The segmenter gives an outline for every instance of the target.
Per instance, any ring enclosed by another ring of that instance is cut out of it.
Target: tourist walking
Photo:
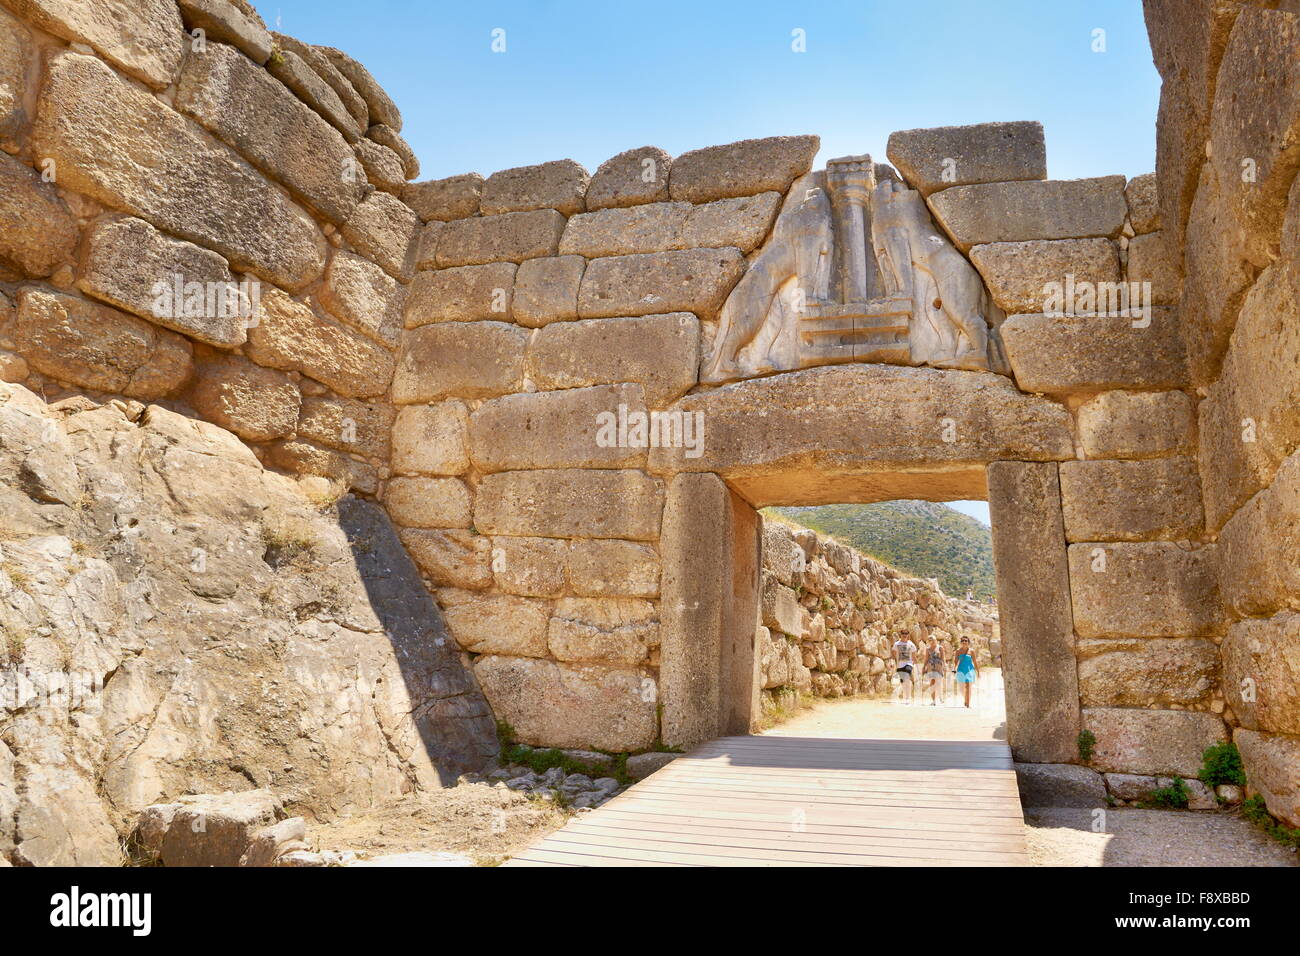
[[[911,641],[907,635],[903,634],[893,645],[892,655],[895,662],[896,672],[900,682],[896,694],[896,698],[906,696],[909,702],[913,699],[915,690],[914,677],[915,658],[918,650],[917,645]]]
[[[962,637],[956,660],[956,679],[957,685],[964,688],[964,706],[969,708],[970,704],[972,687],[978,676],[978,666],[972,650],[969,637]]]
[[[938,697],[943,690],[942,684],[946,670],[946,654],[936,635],[932,634],[927,648],[923,675],[931,694],[931,706],[937,706]]]

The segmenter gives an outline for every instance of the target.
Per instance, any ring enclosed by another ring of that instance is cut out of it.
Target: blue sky
[[[422,179],[494,170],[568,157],[592,171],[605,159],[632,146],[656,145],[675,155],[687,150],[762,135],[816,133],[823,139],[818,165],[835,156],[868,152],[882,160],[891,130],[1001,120],[1039,119],[1045,126],[1049,177],[1065,179],[1119,173],[1130,177],[1153,170],[1159,78],[1153,67],[1139,0],[873,0],[810,2],[659,0],[655,2],[544,0],[506,2],[424,2],[408,0],[257,0],[258,9],[271,26],[306,41],[340,47],[367,65],[404,112],[403,134],[422,161]],[[987,523],[987,505],[973,501],[953,505]],[[505,30],[505,53],[491,52],[495,29]],[[792,51],[794,30],[802,30],[807,52]]]
[[[868,152],[883,160],[887,135],[895,129],[1036,118],[1045,124],[1050,177],[1069,178],[1119,173],[1131,176],[1152,170],[1159,78],[1152,65],[1139,0],[858,0],[854,2],[732,2],[528,0],[524,2],[423,2],[412,0],[256,0],[267,22],[300,39],[340,47],[365,63],[397,101],[405,117],[403,133],[421,158],[424,179],[572,157],[592,171],[605,159],[628,148],[656,144],[674,155],[698,147],[764,135],[816,133],[823,137],[819,164],[834,156]],[[491,52],[492,30],[505,29],[506,53]],[[806,34],[806,53],[791,52],[794,29]],[[1105,30],[1105,52],[1092,52],[1094,29]]]

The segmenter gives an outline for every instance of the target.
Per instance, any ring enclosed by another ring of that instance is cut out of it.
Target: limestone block
[[[602,163],[590,180],[586,195],[586,209],[592,211],[607,208],[618,208],[653,202],[663,202],[669,199],[669,178],[672,160],[666,152],[652,145],[624,151]]]
[[[78,0],[6,0],[6,5],[26,21],[67,41],[87,44],[117,68],[152,87],[160,89],[170,85],[177,78],[184,52],[181,16],[172,0],[98,0],[94,4]]]
[[[1120,773],[1108,773],[1103,775],[1109,792],[1118,799],[1128,801],[1141,801],[1150,798],[1154,791],[1160,787],[1159,778],[1153,775],[1128,774]]]
[[[1154,232],[1161,228],[1161,212],[1157,194],[1157,178],[1155,173],[1149,173],[1132,178],[1125,187],[1125,198],[1128,209],[1129,220],[1135,234],[1142,235]]]
[[[1008,742],[1017,761],[1054,762],[1076,759],[1079,722],[1079,702],[1057,467],[1054,463],[995,461],[988,466],[988,499],[995,529],[993,548],[1002,623],[1003,667],[1006,684]]]
[[[317,47],[320,51],[328,57],[331,62],[348,80],[365,101],[372,124],[382,124],[400,132],[402,128],[402,117],[396,105],[388,94],[361,63],[339,50],[327,47]]]
[[[333,126],[350,143],[356,144],[361,137],[362,130],[332,85],[328,82],[296,50],[280,48],[267,64],[268,71],[295,94],[302,101]]]
[[[74,261],[78,234],[76,221],[53,185],[44,182],[35,170],[4,154],[0,154],[0,270],[6,268],[35,277],[49,276],[61,263]]]
[[[538,328],[555,321],[577,319],[578,291],[587,262],[580,256],[561,256],[530,259],[521,264],[516,275],[511,314],[517,323],[525,327]]]
[[[19,290],[17,316],[13,331],[16,349],[31,367],[51,377],[88,388],[154,401],[178,390],[194,372],[191,345],[180,336],[115,309],[69,295],[28,287]]]
[[[552,656],[561,661],[594,661],[633,665],[648,661],[650,650],[659,646],[659,626],[657,610],[652,602],[631,598],[563,598],[557,602],[548,627],[548,646]]]
[[[498,719],[509,723],[519,741],[537,746],[590,748],[610,752],[638,751],[650,747],[658,735],[655,680],[636,669],[584,664],[572,664],[488,654],[474,662],[474,672]]]
[[[250,441],[267,441],[293,434],[298,420],[301,396],[295,383],[284,373],[261,367],[241,357],[232,355],[217,355],[197,363],[197,374],[188,396],[190,402],[201,417],[225,428]]]
[[[471,497],[468,485],[456,478],[398,477],[388,483],[384,497],[384,505],[393,521],[401,526],[409,528],[471,528]]]
[[[622,440],[617,423],[631,416],[644,416],[646,409],[642,387],[638,383],[509,395],[485,402],[469,417],[470,456],[476,470],[482,473],[538,468],[628,468],[645,464],[646,444]]]
[[[1182,265],[1176,256],[1177,250],[1171,249],[1163,233],[1159,231],[1130,238],[1126,267],[1126,278],[1129,282],[1150,283],[1150,302],[1155,305],[1177,305],[1180,297]]]
[[[191,30],[202,29],[208,40],[231,44],[236,47],[259,65],[264,65],[270,59],[274,45],[270,34],[250,7],[243,7],[230,0],[178,0],[187,27]]]
[[[1163,542],[1103,544],[1079,543],[1069,545],[1070,585],[1075,629],[1080,637],[1197,637],[1215,627],[1221,618],[1213,548],[1184,549],[1175,543]]]
[[[411,284],[405,319],[406,328],[411,329],[435,322],[491,320],[507,321],[511,318],[512,296],[518,266],[508,262],[486,264],[419,272]]]
[[[233,147],[258,168],[287,187],[291,194],[337,225],[346,221],[362,198],[363,184],[357,176],[350,179],[341,174],[354,154],[341,134],[266,72],[234,48],[221,43],[209,43],[206,52],[187,57],[176,94],[176,107]]]
[[[335,250],[326,269],[324,284],[318,294],[319,301],[328,310],[346,323],[390,347],[397,347],[406,299],[406,289],[383,270],[366,259],[343,250]]]
[[[1218,381],[1209,387],[1207,397],[1200,407],[1200,458],[1205,487],[1207,524],[1216,531],[1243,502],[1269,484],[1283,460],[1300,442],[1300,308],[1279,264],[1262,272],[1244,303]]]
[[[157,854],[164,867],[237,866],[255,832],[275,822],[283,813],[281,801],[269,790],[257,789],[236,793],[185,795],[172,804],[155,804],[145,808],[137,824],[137,831],[145,848]]]
[[[420,271],[437,269],[436,255],[438,242],[445,223],[440,221],[430,221],[420,233],[415,260],[415,268]]]
[[[98,221],[86,238],[77,281],[78,288],[89,295],[148,320],[211,345],[228,348],[243,344],[247,337],[247,324],[252,321],[251,303],[238,298],[240,290],[224,259],[218,254],[191,243],[169,237],[142,220],[133,218],[117,218]],[[185,290],[187,283],[202,283],[202,288]]]
[[[898,131],[890,134],[886,149],[887,157],[911,187],[919,190],[923,196],[954,186],[1027,180],[1045,180],[1047,176],[1046,157],[1043,129],[1040,122],[1002,122]]]
[[[1195,318],[1189,322],[1186,335],[1192,372],[1198,384],[1210,382],[1218,376],[1220,365],[1254,274],[1244,257],[1243,240],[1232,210],[1227,204],[1213,163],[1203,165],[1186,225],[1183,269],[1184,277],[1180,306],[1181,314]]]
[[[629,756],[626,762],[626,771],[633,780],[643,780],[670,763],[681,754],[673,752],[650,752]]]
[[[767,192],[753,196],[719,200],[695,206],[689,210],[676,244],[677,248],[710,247],[734,247],[747,254],[758,248],[770,233],[783,199],[782,193]]]
[[[423,529],[409,528],[400,532],[400,538],[422,573],[434,586],[439,588],[482,589],[492,584],[490,539],[467,530],[451,529]],[[462,613],[462,618],[473,612],[468,609]],[[461,628],[464,633],[465,624],[462,620]]]
[[[320,476],[367,495],[375,495],[379,490],[379,477],[375,467],[332,449],[307,441],[294,439],[277,442],[270,447],[269,461],[272,465],[294,475],[313,475]]]
[[[1086,179],[984,183],[950,188],[932,195],[927,202],[936,219],[963,253],[980,244],[1093,237],[1118,238],[1127,215],[1123,175]]]
[[[0,149],[12,153],[19,152],[29,119],[24,100],[34,49],[31,32],[24,24],[0,8]]]
[[[346,397],[363,398],[384,393],[393,374],[393,359],[389,351],[369,338],[313,311],[307,306],[291,299],[277,289],[263,289],[257,323],[250,329],[246,354],[259,364],[288,371],[297,371],[323,383]]]
[[[408,184],[403,187],[401,197],[425,222],[436,221],[447,221],[469,217],[478,213],[484,180],[479,173],[467,173],[442,179]]]
[[[676,476],[669,485],[660,546],[663,559],[660,689],[662,696],[662,739],[671,746],[688,748],[723,733],[723,709],[729,701],[728,672],[723,669],[727,597],[735,586],[728,558],[732,548],[727,487],[713,474]],[[752,640],[758,609],[752,607],[742,630]]]
[[[804,632],[804,615],[795,593],[792,589],[781,584],[774,578],[769,578],[764,581],[762,589],[761,618],[762,624],[772,630],[787,634],[796,639],[801,639]]]
[[[370,126],[366,134],[369,139],[394,152],[401,160],[405,180],[413,180],[418,177],[420,168],[419,161],[410,145],[404,140],[396,130],[382,123],[378,123]]]
[[[1223,677],[1222,684],[1225,701],[1243,727],[1275,733],[1300,734],[1300,613],[1285,611],[1270,618],[1241,620],[1230,627],[1222,643]]]
[[[1219,665],[1218,649],[1212,641],[1192,638],[1085,639],[1079,643],[1078,683],[1082,704],[1086,707],[1186,707],[1208,703],[1211,693],[1218,683]]]
[[[784,193],[795,179],[809,171],[820,143],[817,136],[788,136],[748,140],[691,151],[678,156],[673,163],[668,177],[671,199],[699,203],[772,191]]]
[[[1300,553],[1300,450],[1282,464],[1269,487],[1251,498],[1224,526],[1219,536],[1220,568],[1219,583],[1224,603],[1239,616],[1264,616],[1284,608],[1300,610],[1300,563],[1295,559]]]
[[[375,187],[400,198],[405,179],[405,171],[401,159],[394,151],[367,138],[361,138],[352,144],[352,149],[364,172],[366,180]]]
[[[1085,708],[1082,713],[1084,727],[1095,734],[1096,744],[1091,765],[1096,769],[1109,772],[1176,775],[1194,778],[1201,767],[1203,750],[1227,738],[1222,718],[1212,714],[1184,711],[1110,708]]]
[[[1185,350],[1175,310],[1155,308],[1148,326],[1140,320],[1118,317],[1012,315],[1001,326],[1004,345],[1018,385],[1025,391],[1061,395],[1125,388],[1171,389],[1185,387],[1189,382]]]
[[[553,469],[549,470],[504,472],[485,476],[478,486],[474,518],[475,526],[482,532],[495,535],[530,535],[553,537],[621,538],[635,540],[653,540],[658,537],[664,492],[662,482],[636,470],[616,470]]]
[[[745,259],[737,248],[674,251],[651,254],[606,257],[589,262],[580,286],[578,307],[580,317],[587,318],[656,314],[670,312],[693,312],[702,320],[712,320],[745,269]]]
[[[568,220],[558,248],[562,255],[579,255],[589,259],[610,256],[659,252],[679,248],[678,241],[693,205],[685,202],[665,202],[606,209],[595,212],[574,215]]]
[[[1200,477],[1194,459],[1182,456],[1138,461],[1116,461],[1106,460],[1061,462],[1060,484],[1067,541],[1129,541],[1195,538],[1203,527]]]
[[[441,323],[422,327],[405,333],[393,377],[392,398],[395,403],[407,404],[437,401],[450,397],[483,398],[519,391],[522,385],[527,330],[499,322],[481,321],[469,323]]]
[[[1236,729],[1233,738],[1241,753],[1250,791],[1263,796],[1270,813],[1293,828],[1300,825],[1300,737],[1266,734],[1246,729]]]
[[[1079,442],[1088,458],[1139,459],[1188,452],[1192,448],[1196,417],[1196,405],[1187,393],[1178,391],[1134,392],[1117,390],[1104,392],[1080,406],[1076,413]]]
[[[386,403],[368,403],[327,395],[303,397],[297,425],[298,435],[336,450],[360,454],[371,457],[387,457],[390,431],[394,420],[394,410]]]
[[[635,382],[643,385],[647,407],[663,408],[691,388],[698,379],[700,325],[693,315],[684,312],[550,324],[536,333],[528,348],[528,376],[539,389],[565,389],[608,383]]]
[[[1017,762],[1014,767],[1022,806],[1029,808],[1038,807],[1058,808],[1063,807],[1096,808],[1107,806],[1105,782],[1102,775],[1089,768],[1071,764],[1027,763]]]
[[[419,218],[400,200],[390,194],[376,190],[357,206],[341,230],[344,237],[358,251],[400,281],[408,281],[412,276],[422,230]]]
[[[33,132],[35,154],[55,160],[61,187],[80,192],[114,208],[129,211],[174,236],[199,243],[223,255],[234,270],[251,272],[293,293],[317,279],[324,267],[326,242],[312,219],[230,148],[216,143],[157,99],[119,79],[95,58],[66,52],[51,59]],[[138,163],[138,156],[151,156],[149,165]]]
[[[1088,239],[1038,240],[1019,242],[1001,242],[977,246],[970,250],[971,260],[982,275],[996,304],[1008,314],[1117,312],[1108,293],[1101,300],[1084,298],[1087,290],[1117,291],[1121,277],[1118,249],[1114,242],[1103,238]],[[1064,297],[1070,287],[1078,290],[1072,306]]]
[[[464,650],[478,654],[505,654],[526,657],[546,657],[546,630],[551,603],[507,595],[484,594],[452,588],[440,588],[435,594],[452,635]],[[488,691],[489,701],[495,705],[496,701]]]
[[[1300,166],[1300,10],[1267,10],[1248,6],[1235,21],[1218,73],[1210,119],[1209,162],[1214,165],[1226,207],[1232,210],[1240,238],[1238,247],[1256,267],[1267,267],[1276,257],[1288,190]]]
[[[492,569],[497,587],[506,593],[535,597],[557,597],[563,591],[565,583],[565,562],[569,543],[560,539],[536,537],[498,537],[492,539]]]
[[[273,41],[282,52],[291,52],[302,59],[318,76],[326,82],[339,98],[351,119],[358,134],[370,126],[369,111],[364,100],[353,85],[334,65],[321,49],[281,33],[272,32]]]
[[[651,448],[649,466],[652,471],[714,471],[755,505],[821,503],[870,492],[874,501],[934,495],[941,500],[984,494],[984,465],[997,459],[1052,460],[1074,457],[1068,412],[1056,403],[1022,394],[1004,377],[986,373],[861,364],[818,368],[737,383],[726,387],[687,395],[672,410],[704,414],[705,432],[700,454],[690,458],[687,446]]]
[[[570,590],[576,595],[593,597],[616,596],[652,598],[658,596],[660,585],[660,564],[658,554],[648,545],[630,541],[592,539],[588,540],[576,539],[568,543],[566,570]]]
[[[399,409],[392,430],[392,467],[395,472],[404,474],[455,475],[467,471],[469,466],[468,447],[468,411],[464,403],[457,399],[434,405],[410,405]]]
[[[439,268],[503,261],[519,263],[527,259],[556,255],[565,224],[564,216],[552,209],[535,210],[449,221],[439,233],[436,262]]]
[[[584,199],[589,178],[585,169],[570,158],[534,165],[503,170],[490,175],[483,184],[480,208],[484,215],[545,209],[554,209],[566,216],[581,212],[585,209]]]

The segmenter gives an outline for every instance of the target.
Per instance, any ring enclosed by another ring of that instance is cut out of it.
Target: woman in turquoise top
[[[978,667],[971,649],[969,637],[962,637],[957,657],[956,682],[960,685],[964,685],[964,706],[970,708],[971,687],[978,675]]]

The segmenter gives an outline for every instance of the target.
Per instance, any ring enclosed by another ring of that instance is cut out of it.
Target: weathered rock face
[[[436,787],[486,760],[497,747],[490,713],[389,523],[374,504],[349,497],[322,513],[290,480],[265,471],[248,449],[227,431],[128,401],[57,413],[21,387],[4,385],[0,405],[0,653],[13,668],[4,670],[0,711],[8,728],[0,764],[0,802],[13,810],[0,815],[0,855],[14,863],[117,864],[118,842],[142,807],[187,793],[264,787],[325,817],[385,801],[418,786]]]

